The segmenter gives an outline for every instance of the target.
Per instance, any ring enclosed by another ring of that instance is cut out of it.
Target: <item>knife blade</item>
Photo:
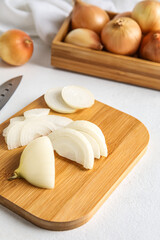
[[[0,86],[0,110],[2,109],[5,104],[6,104],[13,94],[17,88],[19,84],[20,83],[23,76],[18,76],[16,77],[11,79],[7,81]]]

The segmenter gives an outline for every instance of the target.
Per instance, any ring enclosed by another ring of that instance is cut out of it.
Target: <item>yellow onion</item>
[[[31,38],[24,32],[20,30],[14,29],[12,30],[10,30],[4,33],[0,36],[0,56],[2,60],[9,64],[17,66],[19,65],[23,65],[25,63],[31,58],[33,51],[33,43]]]
[[[117,19],[121,17],[130,17],[131,19],[131,12],[122,12],[124,13],[120,13],[116,15],[113,19]]]
[[[132,18],[137,21],[137,22],[141,28],[142,32],[146,34],[147,33],[151,31],[156,31],[160,30],[160,3],[156,1],[151,1],[147,0],[149,1],[144,1],[137,3],[135,7],[132,12]]]
[[[139,26],[133,19],[125,17],[120,17],[122,18],[114,19],[106,24],[102,31],[101,35],[101,39],[103,44],[107,50],[113,53],[119,54],[122,55],[131,55],[135,53],[137,51],[140,44],[142,35],[141,30]]]
[[[87,48],[98,50],[102,50],[103,47],[100,41],[100,37],[93,31],[88,29],[82,28],[77,28],[68,33],[68,34],[65,39],[64,42],[76,45]]]
[[[140,57],[144,58],[145,59],[160,63],[160,31],[156,32],[151,32],[146,35],[143,39],[141,43],[140,50]]]
[[[100,8],[96,6],[85,3],[80,0],[75,0],[75,3],[72,14],[72,29],[81,28],[86,28],[94,31],[99,34],[101,34],[100,33],[104,26],[109,20],[109,16],[108,15],[105,11]]]

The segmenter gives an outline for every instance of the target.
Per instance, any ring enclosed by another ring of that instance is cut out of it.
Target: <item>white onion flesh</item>
[[[67,86],[63,88],[61,93],[62,95],[63,100],[70,106],[73,108],[80,109],[87,108],[91,107],[94,103],[94,99],[95,101],[93,94],[88,90],[84,88],[76,86]]]
[[[94,155],[92,147],[90,143],[84,135],[78,131],[77,131],[73,129],[62,128],[55,131],[48,136],[52,142],[53,148],[59,155],[66,158],[76,162],[82,165],[87,169],[91,169],[93,168],[94,160]]]
[[[43,116],[43,120],[47,121],[49,124],[49,122],[54,124],[55,125],[55,129],[66,126],[67,125],[73,121],[73,120],[67,117],[64,117],[56,115],[46,115],[48,116]]]
[[[61,95],[62,88],[54,88],[49,90],[45,93],[44,97],[46,104],[53,110],[57,112],[64,113],[73,113],[77,110],[76,109],[71,107],[65,103]]]
[[[24,113],[24,117],[27,118],[32,117],[36,117],[45,116],[49,114],[50,110],[49,108],[36,108],[38,109],[33,109],[25,111]]]
[[[26,121],[24,125],[21,130],[20,135],[20,140],[21,146],[25,146],[26,145],[33,140],[38,137],[48,135],[51,131],[49,126],[43,121],[32,120],[34,119]]]
[[[25,118],[22,116],[18,116],[20,117],[15,117],[11,119],[10,120],[10,124],[4,129],[3,130],[2,136],[3,135],[5,137],[6,137],[9,131],[9,130],[13,125],[18,123],[19,122],[24,121]]]
[[[7,144],[9,150],[12,149],[16,148],[20,146],[21,146],[20,138],[20,134],[22,129],[24,125],[24,121],[16,121],[18,122],[14,122],[10,128],[8,130],[5,137],[5,140]]]
[[[28,182],[37,187],[50,189],[54,188],[55,182],[55,165],[54,154],[53,150],[52,145],[48,137],[44,136],[36,139],[29,143],[22,153],[19,166],[17,170],[16,168],[15,173],[17,177],[21,177],[27,180]]]
[[[94,158],[100,159],[100,148],[98,144],[94,138],[87,133],[86,132],[78,131],[80,132],[85,136],[90,143],[92,147],[94,155]]]
[[[74,121],[67,125],[66,128],[69,128],[84,132],[88,134],[95,139],[100,148],[100,155],[107,157],[108,153],[107,147],[106,145],[105,138],[101,130],[98,126],[91,122],[83,120],[76,120],[78,121]]]
[[[14,121],[8,125],[4,130],[3,128],[3,133],[1,134],[5,137],[6,137],[8,133],[10,128],[16,123],[14,122],[18,122],[16,121]]]
[[[15,117],[10,119],[10,123],[16,122],[17,121],[21,121],[25,120],[24,116],[17,116],[19,117]]]

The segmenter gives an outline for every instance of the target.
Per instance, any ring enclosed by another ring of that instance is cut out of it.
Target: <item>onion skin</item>
[[[75,0],[75,3],[72,14],[72,29],[81,28],[86,28],[94,31],[98,34],[100,34],[104,26],[110,19],[108,15],[105,11],[100,8],[96,6],[85,3],[80,0]]]
[[[129,12],[122,12],[124,13],[120,13],[116,15],[113,19],[117,19],[123,17],[127,17],[131,18],[131,14],[133,13]]]
[[[101,35],[101,39],[103,44],[106,49],[107,50],[113,53],[123,55],[131,55],[135,54],[139,47],[141,41],[142,35],[142,34],[141,30],[139,26],[133,19],[125,17],[122,17],[118,19],[113,19],[113,20],[106,24],[102,31]]]
[[[10,30],[2,34],[0,38],[0,56],[2,59],[2,60],[11,65],[17,66],[25,64],[31,57],[33,52],[33,43],[31,38],[24,32],[20,30],[14,29],[12,30]]]
[[[143,39],[141,43],[140,50],[140,56],[141,58],[156,62],[160,63],[160,31],[156,32],[151,32],[146,35]]]
[[[142,32],[146,34],[147,33],[152,31],[156,31],[160,30],[160,3],[157,1],[143,1],[138,3],[137,3],[135,7],[132,12],[132,18],[138,23],[141,28]]]
[[[100,38],[98,34],[97,34],[93,31],[88,29],[82,28],[78,28],[69,32],[64,40],[64,42],[76,45],[87,48],[98,50],[102,50],[103,47],[100,41]]]

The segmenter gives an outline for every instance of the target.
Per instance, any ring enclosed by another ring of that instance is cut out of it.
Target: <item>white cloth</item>
[[[21,29],[27,33],[31,36],[39,36],[45,43],[50,44],[65,18],[66,18],[71,11],[73,7],[73,0],[0,0],[0,34],[10,29]],[[118,0],[83,0],[86,2],[91,4],[96,5],[106,10],[114,11],[118,10],[116,7],[117,5],[120,11],[124,11],[129,10],[134,5],[137,0],[123,0],[123,2]]]

